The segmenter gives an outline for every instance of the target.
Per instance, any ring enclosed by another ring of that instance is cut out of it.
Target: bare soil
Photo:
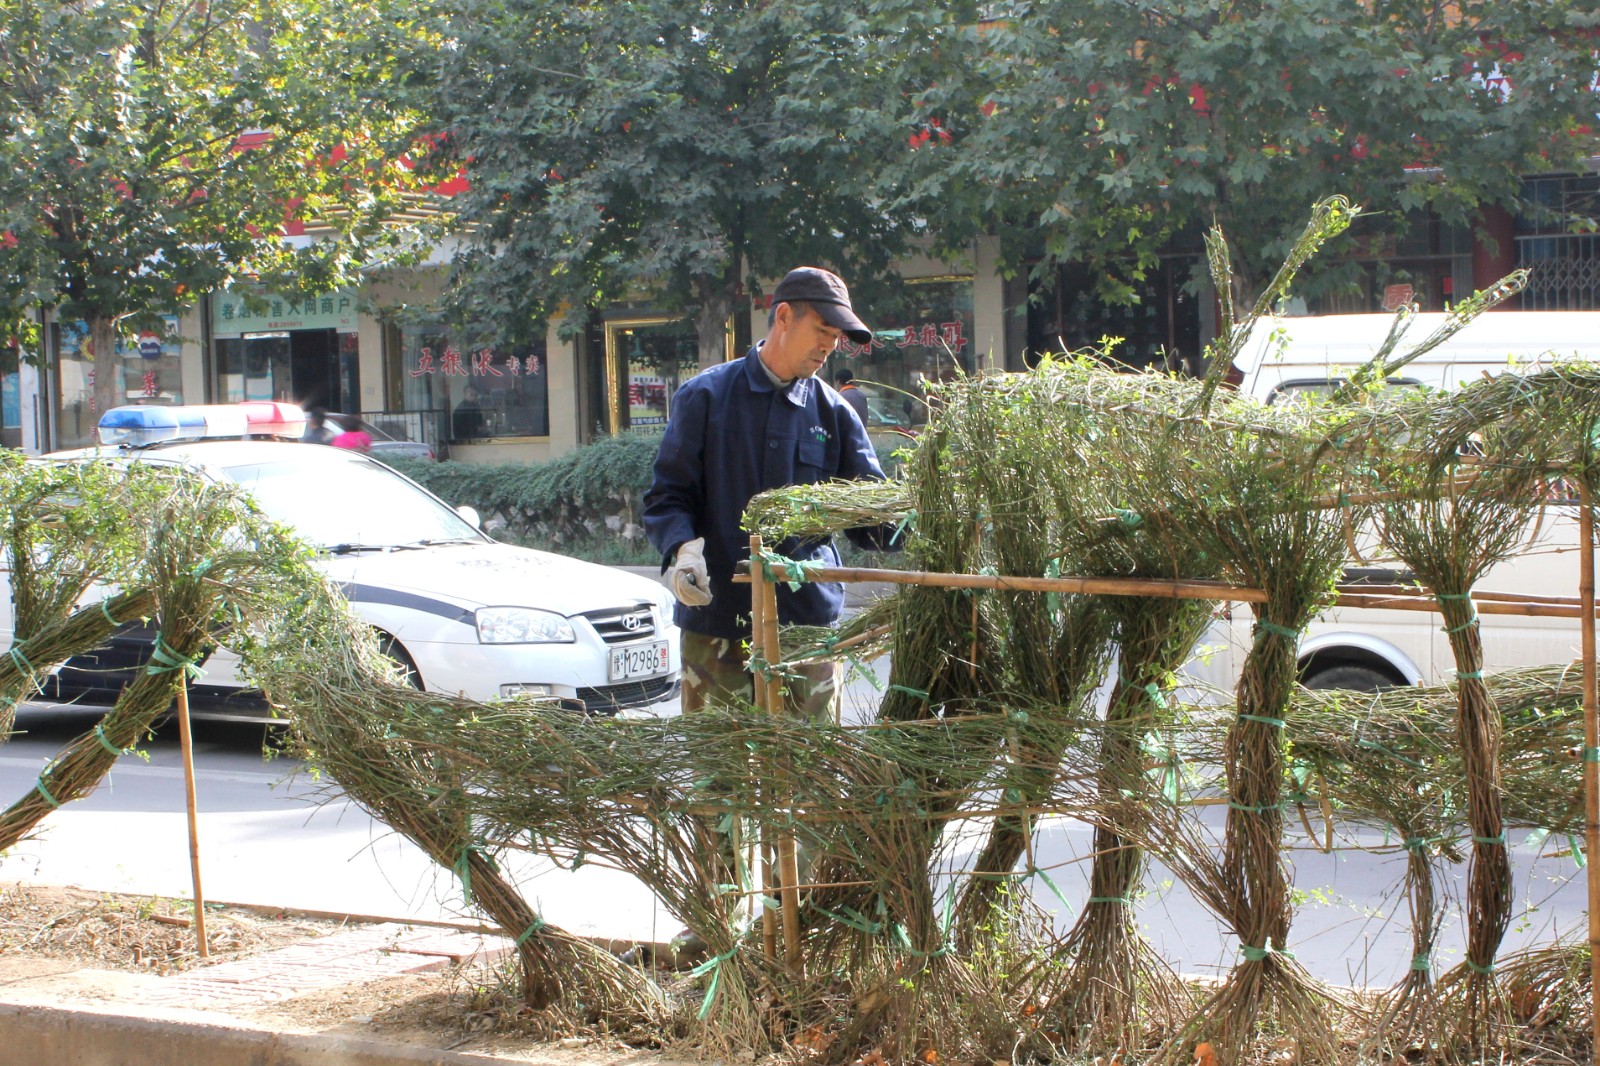
[[[205,910],[209,959],[201,959],[192,925],[193,907],[186,900],[92,892],[79,889],[16,884],[0,886],[0,986],[19,986],[67,1003],[136,1000],[140,982],[247,957],[356,927],[338,920],[226,907]],[[550,1039],[532,1032],[505,975],[493,963],[388,977],[245,1008],[228,1007],[227,1015],[276,1032],[335,1033],[409,1045],[497,1054],[522,1061],[587,1066],[636,1063],[642,1066],[671,1066],[653,1049],[632,1048],[594,1034],[571,1034]]]

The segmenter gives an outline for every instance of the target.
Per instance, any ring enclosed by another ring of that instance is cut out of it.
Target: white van
[[[1438,613],[1336,608],[1310,626],[1299,647],[1300,679],[1309,687],[1371,690],[1401,684],[1442,684],[1454,677],[1454,663]],[[1396,383],[1451,389],[1478,378],[1516,370],[1524,372],[1558,360],[1600,359],[1600,312],[1502,312],[1485,313],[1440,346],[1398,371]],[[1394,322],[1392,314],[1276,318],[1259,322],[1235,363],[1243,375],[1240,389],[1268,403],[1291,402],[1298,393],[1329,393],[1378,350]],[[1483,590],[1566,597],[1577,596],[1578,570],[1575,509],[1552,507],[1529,531],[1537,539],[1520,555],[1492,569],[1479,584]],[[1576,619],[1483,615],[1481,623],[1487,671],[1571,661],[1579,653],[1580,629]],[[1235,604],[1227,621],[1214,626],[1204,642],[1211,651],[1210,660],[1193,663],[1187,671],[1203,681],[1230,690],[1250,643],[1251,614]],[[1393,560],[1372,559],[1351,563],[1346,582],[1381,584],[1411,579]],[[1397,349],[1398,355],[1433,334],[1446,318],[1441,312],[1416,314]]]

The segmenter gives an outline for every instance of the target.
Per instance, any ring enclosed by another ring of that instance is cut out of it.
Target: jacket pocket
[[[827,447],[825,442],[802,439],[796,443],[796,472],[801,482],[813,482],[823,480],[827,466]]]

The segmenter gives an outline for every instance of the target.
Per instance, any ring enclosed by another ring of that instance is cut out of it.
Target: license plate
[[[609,668],[609,679],[614,682],[629,679],[654,676],[668,672],[670,668],[669,641],[655,641],[647,643],[610,649]]]

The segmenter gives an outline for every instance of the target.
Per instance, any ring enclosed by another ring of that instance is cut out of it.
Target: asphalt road
[[[292,759],[262,759],[263,727],[202,721],[196,724],[199,827],[204,895],[210,900],[362,915],[435,920],[473,917],[454,878]],[[191,885],[183,784],[176,728],[166,728],[147,746],[148,760],[125,755],[99,791],[51,815],[33,837],[0,857],[0,884],[23,881],[173,897],[190,895]],[[1321,854],[1296,831],[1291,856],[1300,905],[1289,947],[1314,974],[1337,983],[1388,985],[1398,978],[1412,959],[1405,900],[1398,887],[1404,860],[1353,849]],[[575,872],[531,856],[513,856],[506,869],[548,919],[582,935],[667,940],[681,927],[640,884],[625,874],[590,864]],[[1159,952],[1184,973],[1224,973],[1237,958],[1238,946],[1160,865],[1152,868],[1138,906],[1139,921]],[[1518,904],[1507,948],[1580,934],[1586,920],[1584,875],[1569,857],[1545,857],[1512,834]],[[30,789],[39,771],[67,740],[92,727],[97,711],[29,704],[18,713],[20,734],[0,747],[0,803],[8,804]],[[1035,850],[1044,875],[1031,878],[1036,899],[1064,929],[1086,895],[1091,828],[1060,817],[1041,824]],[[876,688],[857,677],[845,691],[846,720],[865,720],[876,703]],[[1464,938],[1460,906],[1453,907],[1436,960],[1445,966],[1461,960]],[[965,869],[976,840],[955,838],[945,854],[946,869]],[[1366,847],[1386,844],[1381,833],[1360,832],[1352,840]],[[1219,841],[1223,812],[1211,807],[1204,814]],[[1455,870],[1447,894],[1459,901],[1465,868]],[[656,706],[655,713],[677,713],[675,702]]]

